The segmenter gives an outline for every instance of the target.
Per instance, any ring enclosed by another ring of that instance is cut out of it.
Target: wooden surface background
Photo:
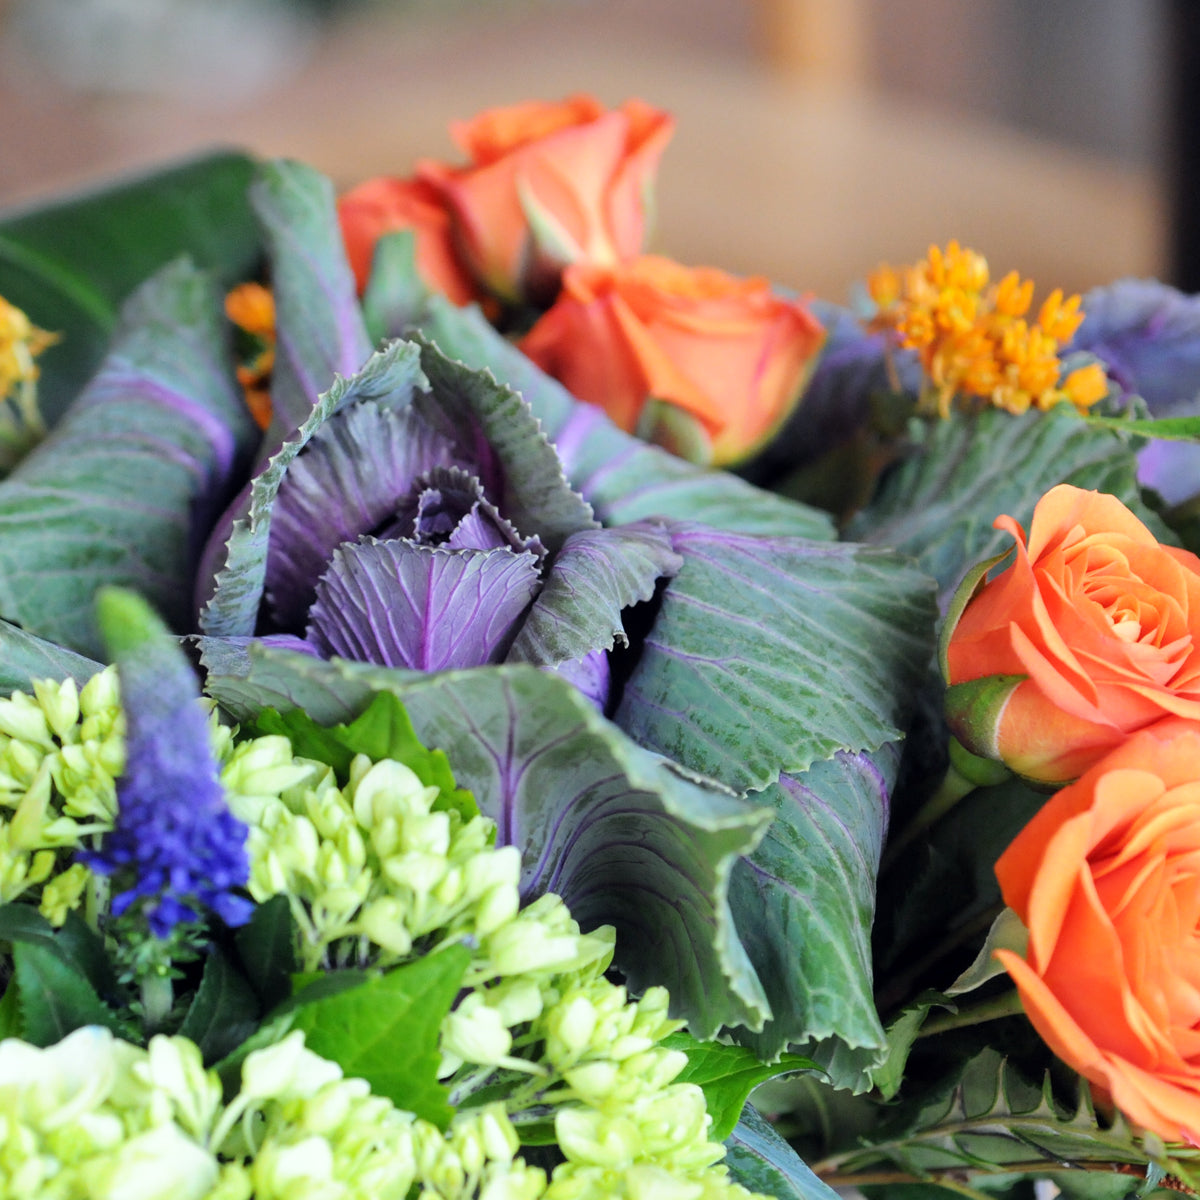
[[[613,104],[632,94],[673,112],[679,124],[660,168],[655,249],[686,262],[769,276],[782,285],[842,301],[855,281],[882,260],[900,262],[920,257],[930,242],[957,238],[984,253],[998,272],[1014,266],[1037,281],[1039,297],[1053,285],[1079,291],[1124,275],[1160,274],[1166,246],[1163,188],[1155,173],[1054,144],[977,117],[958,116],[875,91],[868,74],[857,68],[853,41],[842,43],[843,66],[782,46],[778,10],[770,38],[761,10],[735,0],[621,0],[588,4],[577,0],[438,6],[428,3],[415,14],[381,3],[324,29],[291,73],[250,97],[177,97],[66,90],[4,26],[5,0],[0,0],[0,210],[222,145],[302,158],[346,187],[374,173],[406,174],[417,156],[456,159],[446,122],[489,106],[586,90]]]

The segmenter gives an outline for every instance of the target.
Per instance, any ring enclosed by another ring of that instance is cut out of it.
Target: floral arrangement
[[[1048,1186],[1088,1200],[1198,1187],[1200,1090],[1200,305],[1160,283],[1125,280],[1080,297],[1046,293],[954,242],[864,280],[853,309],[651,254],[652,186],[673,122],[649,104],[574,97],[489,111],[454,129],[464,162],[424,162],[341,193],[308,166],[226,153],[0,221],[0,680],[0,1197],[332,1200],[359,1196],[497,1200],[828,1198],[837,1186],[892,1200],[934,1191],[1018,1200]]]

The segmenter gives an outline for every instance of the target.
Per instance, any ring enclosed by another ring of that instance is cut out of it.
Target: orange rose
[[[1010,567],[978,588],[969,575],[951,607],[951,614],[966,604],[956,624],[951,615],[943,636],[943,671],[947,681],[946,712],[951,729],[970,751],[1001,761],[1028,778],[1051,783],[1071,780],[1136,731],[1173,714],[1200,721],[1200,559],[1188,552],[1159,544],[1147,528],[1115,497],[1062,484],[1046,494],[1035,507],[1028,540],[1012,517],[999,517],[994,524],[1016,538],[1016,559]]]
[[[1136,735],[1047,802],[997,862],[996,870],[1005,901],[1029,928],[1026,958],[1009,951],[995,952],[1015,982],[1030,1020],[1055,1054],[1078,1071],[1135,1124],[1170,1141],[1200,1142],[1200,726],[1174,717]]]
[[[459,248],[480,284],[504,300],[548,303],[553,297],[562,268],[573,260],[612,264],[639,255],[645,242],[650,190],[659,159],[674,126],[670,116],[635,99],[610,112],[589,96],[573,96],[559,103],[531,102],[484,112],[471,121],[451,125],[456,141],[472,160],[469,166],[458,168],[430,161],[418,164],[417,175],[435,188],[454,216]]]
[[[802,302],[776,296],[764,278],[739,279],[712,268],[688,269],[664,258],[646,256],[617,269],[578,264],[565,271],[561,296],[522,340],[520,349],[579,398],[603,408],[615,423],[694,458],[720,465],[747,458],[773,434],[796,403],[825,334]]]
[[[336,205],[347,255],[360,294],[364,291],[369,277],[376,244],[383,235],[400,230],[410,230],[414,233],[416,266],[423,281],[460,306],[478,297],[472,278],[456,257],[450,218],[436,189],[421,181],[380,177],[368,180],[340,196]]]

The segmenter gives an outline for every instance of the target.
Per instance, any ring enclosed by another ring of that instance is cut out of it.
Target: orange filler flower
[[[922,406],[946,417],[955,398],[977,397],[1016,415],[1033,407],[1043,411],[1066,401],[1082,412],[1107,395],[1108,383],[1103,367],[1096,362],[1070,371],[1063,379],[1058,350],[1071,338],[1083,319],[1078,294],[1066,299],[1058,288],[1042,303],[1035,320],[1028,319],[1035,285],[1012,271],[992,285],[987,262],[981,255],[952,241],[944,250],[932,245],[926,259],[900,271],[885,264],[868,277],[868,289],[878,309],[869,328],[888,333],[901,347],[916,350],[930,387],[922,397]]]
[[[236,367],[237,379],[243,390],[248,408],[259,427],[265,430],[270,423],[272,412],[269,384],[275,357],[275,307],[272,293],[264,285],[248,281],[232,289],[225,297],[225,315],[248,339],[254,350]]]

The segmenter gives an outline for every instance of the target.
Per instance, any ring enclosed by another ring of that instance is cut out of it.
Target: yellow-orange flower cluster
[[[58,340],[58,336],[33,326],[24,312],[0,297],[0,400],[6,399],[20,387],[32,385],[39,373],[35,358],[46,348]]]
[[[1084,411],[1107,394],[1107,378],[1099,363],[1080,367],[1061,378],[1060,346],[1072,337],[1083,318],[1078,294],[1067,298],[1057,288],[1042,304],[1034,321],[1028,319],[1034,288],[1031,280],[1022,281],[1015,270],[993,285],[983,256],[952,241],[944,250],[932,245],[926,259],[900,271],[884,264],[868,277],[868,289],[878,309],[870,328],[890,333],[901,346],[916,350],[929,383],[925,400],[944,418],[956,397],[979,397],[1004,410],[1019,414],[1033,407],[1044,410],[1065,401]]]

